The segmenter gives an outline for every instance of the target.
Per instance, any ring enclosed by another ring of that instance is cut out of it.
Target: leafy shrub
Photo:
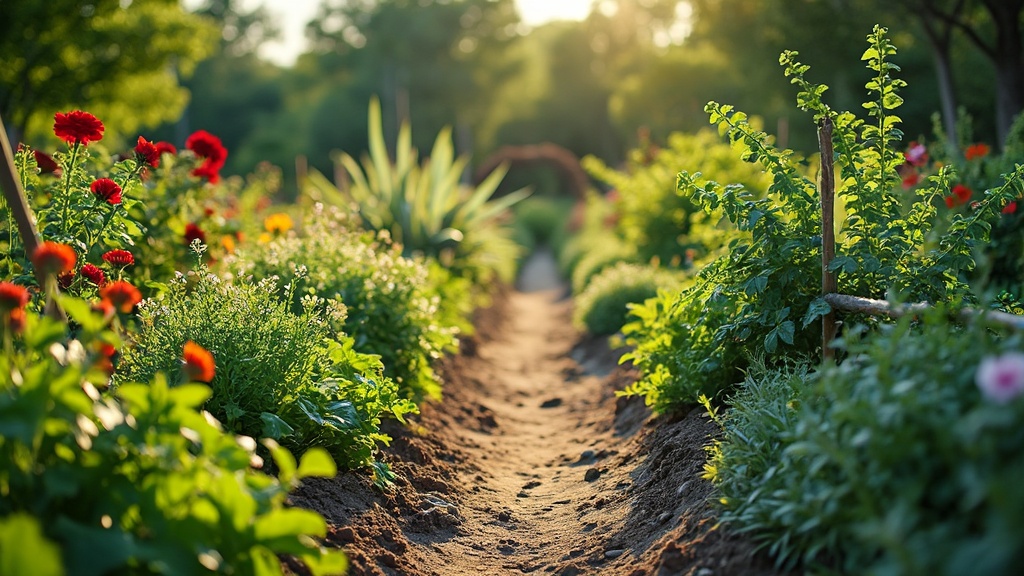
[[[594,335],[609,335],[618,332],[626,322],[628,311],[631,306],[656,296],[659,290],[671,291],[680,287],[683,281],[683,275],[678,272],[641,265],[621,262],[604,270],[592,279],[585,290],[575,299],[574,322]]]
[[[820,297],[821,276],[819,196],[815,184],[803,175],[802,162],[792,151],[773,148],[769,135],[752,127],[744,113],[713,102],[706,107],[712,121],[733,143],[745,146],[741,159],[760,162],[773,180],[766,198],[756,199],[740,184],[721,185],[696,173],[680,172],[678,189],[710,214],[720,210],[740,233],[728,243],[728,252],[699,271],[694,286],[681,294],[677,302],[653,304],[671,316],[666,321],[655,317],[650,307],[637,314],[641,321],[625,326],[627,341],[636,348],[627,355],[645,375],[624,394],[641,394],[658,412],[670,409],[672,400],[694,401],[701,393],[711,396],[737,382],[749,355],[764,356],[769,363],[783,354],[812,354],[820,344],[819,318],[831,309]],[[905,84],[889,74],[897,69],[889,60],[896,50],[878,26],[868,38],[870,46],[864,57],[875,77],[866,84],[871,98],[865,105],[871,119],[861,120],[849,112],[835,112],[820,100],[827,87],[808,83],[803,76],[809,68],[795,61],[796,53],[786,51],[779,60],[800,90],[797,99],[800,108],[814,113],[816,122],[827,119],[835,126],[833,139],[837,172],[836,193],[847,214],[837,235],[837,255],[831,265],[842,293],[866,297],[938,302],[972,298],[963,276],[975,267],[973,248],[984,241],[1001,208],[1019,192],[1024,166],[1019,166],[1000,188],[988,191],[971,213],[957,213],[938,238],[929,235],[940,200],[950,194],[953,169],[944,167],[916,192],[917,202],[907,209],[900,204],[898,169],[905,158],[894,146],[902,135],[894,111],[902,101],[897,92]],[[668,333],[644,324],[654,322]]]
[[[584,200],[574,206],[571,227],[575,231],[563,240],[556,252],[556,258],[561,272],[566,278],[570,278],[581,259],[593,250],[601,250],[611,244],[621,244],[622,242],[615,234],[609,223],[615,216],[612,204],[605,197],[591,192]]]
[[[340,191],[318,172],[311,172],[309,182],[313,194],[324,201],[337,206],[355,205],[365,228],[374,232],[387,231],[402,248],[406,256],[423,255],[437,260],[456,276],[468,278],[476,289],[485,290],[495,278],[510,282],[514,279],[519,249],[500,219],[508,208],[528,195],[528,191],[520,190],[496,199],[491,198],[507,171],[507,166],[494,171],[474,189],[464,186],[460,180],[468,162],[468,157],[455,158],[450,128],[438,134],[429,158],[417,164],[417,150],[411,146],[411,127],[406,123],[400,129],[394,162],[389,158],[383,135],[380,104],[373,99],[369,113],[369,154],[361,164],[347,154],[341,153],[336,160],[346,172],[351,183]]]
[[[534,196],[517,203],[513,210],[516,224],[521,225],[528,231],[533,243],[543,245],[551,243],[553,238],[566,226],[574,201],[569,198],[558,198]]]
[[[0,358],[0,518],[0,558],[9,573],[96,576],[103,574],[193,574],[226,573],[271,575],[283,573],[276,554],[295,554],[316,574],[344,573],[346,560],[339,551],[327,551],[311,539],[326,536],[326,521],[316,512],[285,508],[287,493],[306,476],[334,476],[335,466],[324,450],[309,450],[297,466],[290,453],[271,442],[267,444],[279,470],[277,479],[253,468],[262,466],[253,439],[225,434],[218,423],[197,410],[210,395],[210,388],[196,383],[172,387],[159,374],[148,384],[125,383],[112,392],[100,392],[108,377],[98,366],[103,357],[99,345],[118,340],[82,301],[64,299],[61,304],[81,328],[77,340],[66,340],[64,324],[28,313],[23,337]]]
[[[615,224],[616,233],[629,245],[635,246],[640,260],[647,261],[655,258],[665,265],[674,263],[678,266],[685,264],[688,249],[700,252],[712,251],[728,240],[728,236],[714,227],[721,215],[705,214],[688,195],[677,194],[677,174],[681,166],[688,166],[721,180],[739,183],[755,198],[763,197],[771,182],[759,163],[742,161],[738,156],[736,146],[724,143],[708,128],[694,134],[672,133],[666,147],[659,149],[652,155],[646,149],[632,151],[625,172],[612,169],[595,157],[584,157],[583,166],[595,177],[613,187],[615,191],[612,203],[618,217]]]
[[[430,271],[424,262],[403,257],[397,248],[362,234],[347,232],[332,223],[329,214],[321,213],[306,225],[306,235],[283,238],[245,251],[235,266],[241,276],[267,277],[277,276],[290,285],[294,293],[290,304],[296,313],[302,310],[302,300],[312,294],[326,302],[340,303],[348,312],[336,328],[352,336],[355,350],[381,356],[385,374],[396,382],[402,396],[418,402],[426,398],[441,399],[441,383],[431,364],[444,354],[457,350],[457,333],[467,325],[463,314],[468,303],[468,290],[441,270]],[[448,290],[443,299],[439,290]]]
[[[581,256],[572,271],[571,282],[573,294],[581,294],[588,286],[591,279],[606,269],[621,262],[636,263],[637,259],[635,248],[609,235],[603,244],[590,246],[588,250]]]
[[[923,318],[920,326],[908,319],[870,334],[850,334],[840,342],[849,360],[808,376],[803,369],[752,375],[732,401],[734,407],[720,419],[726,431],[711,460],[709,472],[724,497],[722,519],[764,541],[782,563],[827,564],[849,574],[1014,574],[1024,560],[1024,494],[1017,488],[1024,468],[1019,456],[1024,447],[1024,397],[1005,401],[982,394],[979,364],[1004,352],[1019,355],[1023,342],[1019,333],[1004,338],[981,326],[953,327],[940,310]],[[1016,386],[1024,385],[1024,373],[1012,372]]]
[[[179,350],[188,339],[212,352],[218,367],[211,384],[214,392],[204,406],[231,430],[248,436],[276,438],[301,451],[316,445],[326,447],[343,467],[371,466],[376,445],[390,439],[379,431],[381,417],[390,413],[399,418],[415,408],[399,398],[396,383],[383,376],[380,360],[353,350],[353,339],[343,334],[333,334],[316,298],[307,298],[302,314],[291,314],[274,278],[228,283],[202,269],[173,280],[166,295],[159,301],[145,301],[140,306],[140,331],[125,350],[117,375],[119,381],[148,381],[161,371],[174,381],[180,378]]]

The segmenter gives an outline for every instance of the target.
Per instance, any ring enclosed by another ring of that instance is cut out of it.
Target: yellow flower
[[[264,226],[266,231],[273,234],[281,234],[293,228],[293,222],[289,215],[282,213],[268,215],[264,221]]]

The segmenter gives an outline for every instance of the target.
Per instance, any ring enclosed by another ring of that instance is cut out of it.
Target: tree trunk
[[[946,144],[947,152],[951,158],[959,157],[959,141],[957,131],[957,104],[952,69],[948,47],[943,48],[933,44],[933,56],[936,70],[944,130],[946,134]]]
[[[1001,144],[1005,142],[1016,115],[1024,108],[1024,57],[1021,52],[1024,47],[1020,23],[1020,15],[1024,7],[1024,0],[983,0],[992,17],[996,30],[996,41],[992,57],[996,73],[996,124],[998,136]]]

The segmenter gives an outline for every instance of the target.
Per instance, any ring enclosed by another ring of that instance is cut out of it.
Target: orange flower
[[[123,313],[130,313],[136,305],[143,299],[138,289],[128,282],[123,280],[119,280],[107,284],[100,288],[100,295],[104,300],[108,300],[113,306]]]
[[[23,308],[30,301],[30,296],[28,291],[25,287],[6,281],[0,282],[0,312],[6,312],[11,310]]]
[[[37,247],[32,256],[33,264],[44,273],[48,275],[58,275],[74,271],[77,258],[75,251],[71,246],[49,241],[45,241]]]
[[[970,161],[987,156],[990,152],[990,147],[984,143],[975,143],[967,147],[965,151],[965,156],[966,160]]]
[[[185,375],[189,381],[196,381],[208,383],[214,378],[215,372],[215,364],[213,356],[210,352],[201,346],[191,341],[187,341],[184,345],[183,352],[183,370]]]
[[[274,213],[265,218],[264,224],[265,230],[272,234],[281,234],[293,228],[293,222],[290,216],[284,213]]]

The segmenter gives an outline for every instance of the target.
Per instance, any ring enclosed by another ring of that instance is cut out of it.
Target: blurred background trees
[[[306,28],[307,46],[292,66],[284,67],[260,58],[258,48],[280,32],[271,12],[241,0],[189,0],[187,10],[176,0],[55,0],[45,3],[0,0],[0,113],[19,139],[45,139],[53,112],[81,106],[103,115],[114,138],[138,132],[180,144],[191,130],[204,129],[219,135],[231,152],[224,173],[245,174],[263,160],[281,166],[292,189],[296,156],[330,175],[332,150],[359,155],[366,146],[366,103],[376,94],[383,102],[385,132],[392,138],[401,120],[411,120],[415,144],[425,150],[441,126],[453,125],[459,151],[473,151],[475,164],[502,146],[553,142],[581,156],[594,154],[613,166],[643,137],[658,145],[674,130],[693,131],[708,124],[702,106],[712,98],[764,117],[766,127],[786,145],[812,152],[816,142],[809,119],[790,117],[794,92],[775,62],[782,49],[795,49],[812,68],[810,79],[830,85],[829,99],[838,108],[858,106],[868,73],[858,63],[864,37],[876,22],[889,28],[898,47],[907,103],[901,110],[908,139],[935,139],[938,126],[954,151],[968,141],[985,141],[998,148],[1024,103],[1024,0],[595,0],[586,19],[524,26],[514,0],[323,0]],[[557,188],[558,178],[511,173],[511,186],[527,179]]]

